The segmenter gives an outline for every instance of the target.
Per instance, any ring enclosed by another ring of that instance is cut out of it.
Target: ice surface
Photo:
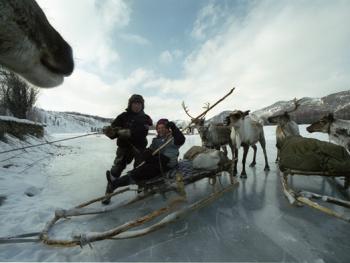
[[[232,191],[225,194],[215,202],[151,234],[133,239],[107,240],[92,243],[93,249],[76,247],[68,248],[50,247],[40,243],[0,244],[0,260],[5,261],[192,261],[297,262],[350,262],[350,254],[349,223],[329,216],[307,207],[294,207],[289,204],[282,192],[277,168],[274,162],[276,156],[274,126],[264,127],[271,171],[267,173],[263,172],[264,164],[262,150],[258,145],[257,167],[247,169],[248,178],[244,180],[239,179],[240,185]],[[115,156],[116,143],[103,136],[90,136],[60,143],[59,146],[48,146],[0,155],[0,236],[12,235],[40,231],[53,216],[56,209],[68,209],[83,202],[102,195],[105,189],[105,170],[109,169]],[[53,235],[64,239],[80,233],[105,231],[166,205],[166,200],[161,196],[156,196],[106,214],[78,217],[58,223],[53,230]],[[315,176],[311,177],[294,176],[289,182],[295,188],[345,199],[330,180]],[[211,193],[212,189],[206,179],[186,187],[190,201],[198,200]],[[193,145],[200,145],[199,135],[190,135],[181,150],[182,154]],[[112,205],[124,202],[128,199],[134,197],[135,193],[126,193],[112,199]],[[303,136],[315,137],[328,141],[328,137],[323,134],[307,134],[304,126],[299,126]],[[0,142],[1,151],[24,144],[11,137],[12,146]],[[59,134],[47,139],[54,140],[72,136],[72,134]],[[349,217],[349,212],[328,204],[339,213],[344,213]],[[34,137],[28,140],[33,144],[38,143]],[[247,164],[252,158],[252,151],[249,152]],[[227,177],[223,176],[222,183],[228,183]],[[94,207],[102,207],[98,202]]]

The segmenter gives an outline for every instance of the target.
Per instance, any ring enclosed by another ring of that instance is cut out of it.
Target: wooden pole
[[[307,198],[302,196],[298,196],[300,197],[297,197],[297,200],[302,203],[307,205],[313,208],[323,212],[327,214],[338,218],[343,220],[347,222],[350,222],[350,218],[347,218],[340,214],[334,211],[333,210],[326,207],[322,206],[315,202],[314,202]]]
[[[155,231],[183,217],[189,213],[193,211],[201,208],[209,204],[220,197],[226,192],[233,189],[238,183],[236,180],[236,184],[230,185],[223,189],[219,191],[213,193],[207,197],[200,200],[194,203],[188,207],[185,207],[168,215],[158,222],[150,226],[143,229],[134,230],[121,233],[115,236],[113,239],[122,239],[133,238],[143,236],[150,233]]]
[[[321,205],[316,202],[311,201],[308,196],[316,198],[321,198],[326,201],[332,203],[343,206],[348,207],[350,206],[350,202],[326,196],[322,196],[314,193],[308,192],[302,192],[298,194],[292,189],[290,189],[287,182],[287,178],[288,174],[292,170],[288,170],[283,173],[280,172],[281,180],[283,191],[285,195],[291,204],[305,204],[309,206],[322,212],[348,222],[350,222],[350,218],[346,218],[346,217],[336,212],[329,208],[325,207]],[[293,174],[297,174],[301,174],[301,171],[297,171],[297,173],[294,170]]]

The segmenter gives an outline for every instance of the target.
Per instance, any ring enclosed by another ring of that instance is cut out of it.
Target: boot
[[[106,171],[107,184],[106,188],[105,195],[113,193],[114,189],[113,185],[112,184],[110,176],[111,176],[111,175],[109,170]],[[110,197],[108,197],[104,198],[101,202],[102,204],[107,205],[109,204],[111,199]]]

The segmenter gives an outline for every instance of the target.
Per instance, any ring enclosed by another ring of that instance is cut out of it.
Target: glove
[[[115,130],[110,126],[104,126],[102,129],[103,134],[104,134],[111,139],[115,139],[117,136],[117,134]]]
[[[173,131],[176,127],[175,123],[171,121],[170,121],[166,124],[166,128],[171,129]]]
[[[130,129],[120,129],[116,132],[118,137],[126,139],[131,137],[131,133]]]
[[[153,151],[150,149],[146,149],[143,153],[143,158],[145,162],[150,162],[153,158],[154,156],[152,154]]]

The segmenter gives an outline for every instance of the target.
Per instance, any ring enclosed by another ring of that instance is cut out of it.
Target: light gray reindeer
[[[239,110],[234,110],[229,116],[229,125],[231,128],[231,139],[232,143],[236,148],[235,157],[234,172],[238,173],[237,172],[238,153],[238,149],[242,146],[244,150],[242,162],[242,166],[241,178],[247,178],[245,167],[246,159],[250,145],[254,150],[254,155],[253,162],[249,165],[253,168],[256,164],[256,153],[257,149],[256,144],[259,141],[264,153],[265,161],[265,166],[264,170],[266,171],[270,170],[266,150],[266,144],[263,127],[263,124],[256,119],[249,115],[249,111],[243,112]]]
[[[72,73],[74,66],[71,47],[50,24],[45,15],[37,3],[33,0],[0,0],[0,65],[18,74],[33,84],[40,87],[53,87],[62,83],[64,78]]]
[[[202,146],[209,148],[213,148],[219,150],[221,146],[225,154],[227,157],[227,150],[226,145],[228,144],[231,150],[233,159],[234,153],[234,147],[230,139],[230,135],[231,131],[230,127],[226,126],[222,124],[213,124],[205,125],[205,116],[199,119],[196,119],[190,115],[188,109],[183,101],[182,106],[186,114],[190,117],[199,133],[200,137],[202,141]],[[206,104],[206,108],[209,108],[209,104]]]
[[[308,132],[312,133],[313,132],[318,132],[327,133],[329,136],[330,140],[335,142],[343,146],[350,152],[350,121],[348,120],[336,119],[332,113],[329,113],[329,114],[323,117],[306,128]]]
[[[300,105],[300,100],[298,100],[294,99],[293,104],[294,102],[294,107],[292,110],[286,111],[282,114],[280,114],[268,117],[267,121],[273,124],[277,124],[276,131],[276,143],[277,151],[276,162],[278,162],[279,158],[279,150],[281,143],[286,137],[300,135],[298,124],[290,118],[290,113],[291,113],[297,110],[297,109]]]

